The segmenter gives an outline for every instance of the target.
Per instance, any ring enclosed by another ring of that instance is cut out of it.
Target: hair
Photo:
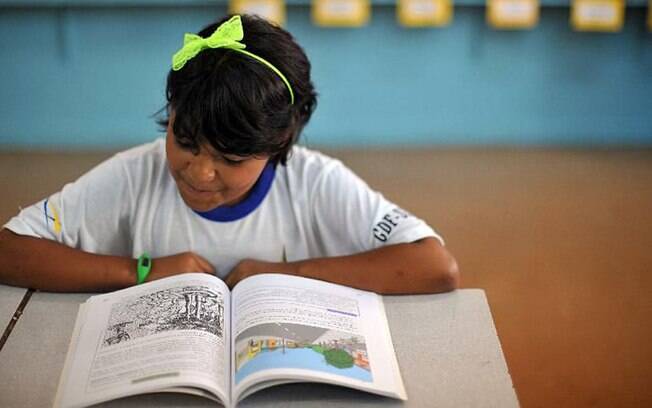
[[[283,73],[291,85],[294,95],[294,105],[286,85],[276,73],[264,64],[242,53],[224,48],[206,49],[187,62],[179,71],[170,70],[167,79],[165,117],[157,122],[167,128],[170,118],[170,112],[174,111],[173,132],[180,145],[198,151],[200,145],[207,142],[220,153],[246,157],[260,155],[268,155],[271,161],[285,165],[292,147],[298,140],[303,129],[308,122],[316,106],[317,96],[310,78],[310,63],[305,53],[289,32],[259,17],[251,15],[241,15],[246,50],[265,59]],[[211,35],[218,26],[233,16],[229,15],[202,29],[197,35],[205,38]]]

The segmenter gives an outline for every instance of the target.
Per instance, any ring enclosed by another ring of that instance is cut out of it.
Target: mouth
[[[181,178],[181,184],[184,189],[189,193],[194,196],[201,198],[208,198],[213,196],[219,192],[219,190],[215,190],[198,188],[194,186],[190,183],[185,180],[186,179]]]

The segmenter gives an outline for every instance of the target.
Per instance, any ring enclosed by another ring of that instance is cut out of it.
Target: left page
[[[55,406],[70,407],[84,406],[136,394],[169,391],[209,396],[225,405],[229,405],[230,367],[229,346],[230,332],[230,294],[225,284],[214,276],[198,273],[179,275],[103,295],[94,296],[81,306],[55,400]]]

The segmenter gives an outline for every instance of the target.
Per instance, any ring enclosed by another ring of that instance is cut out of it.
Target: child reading
[[[457,263],[443,245],[443,241],[426,223],[395,205],[370,188],[339,161],[295,144],[316,107],[316,94],[310,79],[310,64],[304,52],[288,32],[257,17],[233,15],[206,27],[198,35],[186,34],[182,48],[175,54],[167,82],[165,121],[168,136],[117,154],[58,192],[25,209],[6,223],[0,234],[0,283],[53,291],[108,291],[185,272],[202,272],[219,275],[230,287],[249,275],[270,272],[299,275],[387,294],[440,292],[454,289],[458,283]]]

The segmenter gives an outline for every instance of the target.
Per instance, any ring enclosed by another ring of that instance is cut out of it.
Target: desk
[[[465,289],[446,294],[430,295],[384,297],[385,306],[395,348],[409,400],[403,402],[340,387],[312,384],[293,384],[279,386],[262,391],[244,400],[238,407],[357,407],[377,405],[397,407],[517,407],[518,403],[496,333],[484,291],[475,289]],[[0,353],[0,406],[8,408],[17,407],[48,407],[52,405],[79,306],[90,295],[41,293],[33,294],[17,324]],[[133,397],[110,402],[101,406],[126,407],[193,407],[216,406],[212,401],[198,397],[176,394],[153,394]],[[9,293],[6,287],[0,286],[0,294]]]
[[[3,332],[9,323],[20,303],[27,291],[26,289],[0,285],[0,336],[2,336]]]

